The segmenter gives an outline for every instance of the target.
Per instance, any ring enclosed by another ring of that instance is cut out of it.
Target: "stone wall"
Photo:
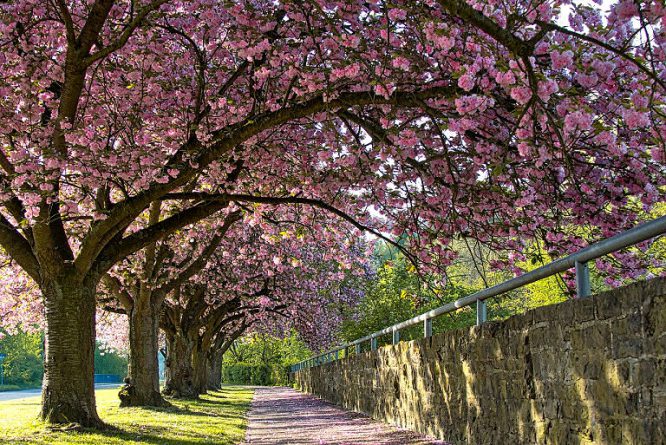
[[[458,444],[588,444],[665,444],[666,438],[666,279],[654,279],[587,298],[539,308],[503,321],[439,334],[429,339],[404,342],[295,373],[296,383],[301,389],[352,410],[363,412],[375,418]]]

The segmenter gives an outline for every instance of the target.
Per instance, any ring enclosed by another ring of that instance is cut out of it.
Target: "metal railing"
[[[300,362],[291,367],[292,372],[340,359],[340,352],[345,350],[345,357],[349,349],[353,345],[357,354],[361,352],[361,345],[369,340],[371,350],[377,350],[379,336],[392,334],[392,344],[397,344],[400,340],[400,330],[422,323],[425,338],[432,336],[432,319],[439,316],[476,303],[476,324],[480,325],[487,320],[487,309],[485,300],[565,271],[575,267],[577,294],[579,298],[587,297],[591,294],[590,277],[587,262],[666,233],[666,215],[654,220],[644,223],[624,232],[593,244],[575,253],[552,262],[527,273],[499,284],[479,291],[409,319],[345,344],[340,345],[330,350]]]

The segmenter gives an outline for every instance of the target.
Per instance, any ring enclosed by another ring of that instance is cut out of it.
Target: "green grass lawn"
[[[98,390],[96,394],[98,411],[102,420],[112,427],[108,431],[86,430],[79,432],[55,432],[47,430],[44,424],[36,419],[39,411],[40,397],[35,397],[12,401],[0,402],[0,444],[107,444],[111,445],[122,444],[188,445],[193,444],[238,444],[244,440],[246,425],[245,415],[253,395],[253,390],[241,387],[225,387],[221,390],[213,392],[195,401],[172,401],[174,406],[169,408],[118,408],[117,389]]]

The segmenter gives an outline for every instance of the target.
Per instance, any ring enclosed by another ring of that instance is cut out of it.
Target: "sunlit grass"
[[[0,402],[0,444],[111,444],[166,444],[179,445],[202,444],[237,444],[243,441],[246,427],[245,415],[252,398],[253,390],[242,387],[225,387],[221,390],[213,392],[195,401],[172,401],[174,406],[170,408],[118,408],[117,388],[96,391],[98,411],[102,420],[111,427],[105,431],[90,430],[63,432],[50,431],[36,418],[39,411],[40,397],[33,397],[19,400]]]

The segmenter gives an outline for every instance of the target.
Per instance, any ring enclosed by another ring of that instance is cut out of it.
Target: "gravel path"
[[[408,431],[400,430],[357,413],[348,412],[336,406],[285,387],[257,387],[248,417],[249,421],[245,445],[302,445],[306,444],[327,445],[348,445],[357,444],[399,445],[410,444],[419,445],[444,444],[440,441],[434,441]]]

